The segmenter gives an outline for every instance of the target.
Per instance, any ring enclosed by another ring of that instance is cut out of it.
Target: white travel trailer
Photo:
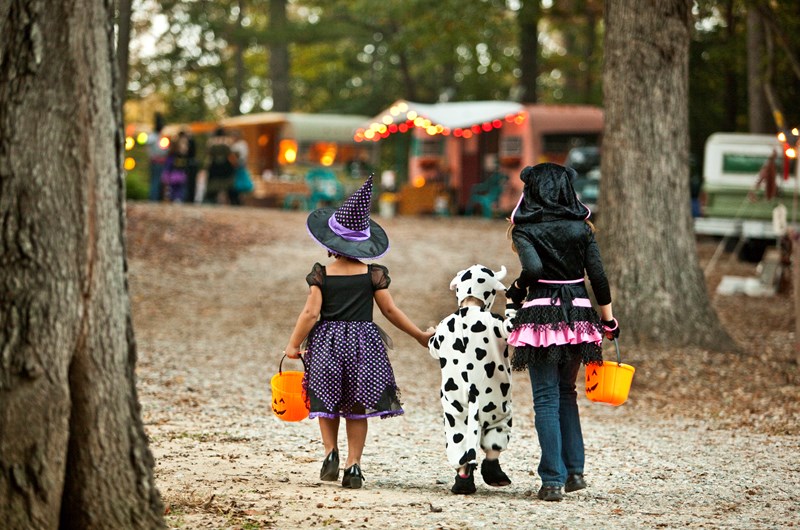
[[[789,158],[788,178],[784,179],[784,148],[776,136],[738,133],[714,133],[706,141],[703,168],[702,216],[695,219],[695,232],[700,234],[742,237],[746,239],[763,239],[774,240],[776,233],[773,227],[773,212],[778,204],[784,204],[791,222],[793,215],[793,197],[797,190],[796,159]],[[774,199],[765,199],[763,183],[756,191],[759,172],[774,150],[776,154],[776,177],[778,192]]]

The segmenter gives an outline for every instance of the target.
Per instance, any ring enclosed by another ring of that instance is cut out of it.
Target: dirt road
[[[538,452],[527,374],[515,374],[513,394],[515,416],[512,443],[501,461],[514,483],[507,488],[491,488],[478,481],[478,494],[465,497],[450,495],[453,472],[446,465],[438,399],[439,367],[429,354],[377,315],[376,319],[394,338],[395,349],[391,356],[406,410],[404,417],[372,421],[363,462],[365,489],[351,490],[317,480],[323,453],[316,422],[283,423],[271,414],[269,383],[306,294],[305,275],[315,261],[326,262],[325,252],[306,234],[304,212],[133,204],[129,206],[130,284],[139,354],[138,385],[146,427],[157,463],[157,479],[171,528],[490,528],[665,528],[688,527],[737,528],[781,528],[800,525],[800,404],[790,299],[715,299],[720,316],[747,352],[743,357],[699,351],[622,350],[637,372],[629,401],[618,409],[580,399],[587,450],[586,478],[590,488],[567,496],[561,504],[536,501]],[[420,326],[432,325],[454,309],[454,297],[447,287],[454,273],[474,263],[507,267],[512,278],[520,268],[505,239],[505,222],[479,219],[383,219],[393,248],[381,263],[389,267],[395,301]],[[757,336],[740,318],[745,303],[751,318],[768,318],[770,333]],[[752,266],[722,259],[719,274],[753,274]],[[712,243],[700,249],[703,257],[714,251]]]

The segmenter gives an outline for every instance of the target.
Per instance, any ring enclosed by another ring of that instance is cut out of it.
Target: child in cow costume
[[[511,303],[507,306],[505,318],[490,312],[497,292],[506,290],[501,281],[507,273],[504,266],[498,273],[481,265],[474,265],[459,272],[451,282],[450,289],[455,290],[459,309],[441,321],[428,343],[431,355],[439,359],[442,377],[441,392],[448,462],[458,471],[451,492],[458,494],[470,494],[476,491],[473,474],[476,467],[478,446],[486,453],[481,465],[482,479],[491,486],[505,486],[512,483],[499,464],[500,452],[507,448],[512,425],[511,388],[511,372],[506,340],[513,326],[511,320],[516,313],[517,304]]]

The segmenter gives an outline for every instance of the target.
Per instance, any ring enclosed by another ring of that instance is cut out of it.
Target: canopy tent
[[[287,124],[282,135],[287,138],[291,138],[299,142],[310,141],[324,141],[344,143],[349,143],[353,141],[353,131],[365,121],[365,116],[357,115],[288,113],[265,112],[238,116],[224,119],[219,123],[226,127],[238,127],[252,125]]]
[[[438,134],[460,136],[468,136],[501,127],[504,120],[510,122],[515,121],[520,124],[525,118],[525,108],[521,103],[505,101],[477,101],[427,104],[398,100],[387,109],[359,127],[355,134],[356,141],[372,140],[376,141],[398,132],[403,133],[414,127],[423,128],[430,135]]]

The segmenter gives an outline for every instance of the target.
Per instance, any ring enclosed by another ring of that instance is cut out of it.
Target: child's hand
[[[527,289],[518,286],[518,278],[512,284],[506,291],[506,297],[512,301],[516,305],[521,305],[523,302],[527,295]]]
[[[287,346],[284,351],[284,353],[288,358],[293,359],[297,359],[301,356],[301,351],[297,348],[295,347]]]
[[[604,333],[607,339],[612,340],[619,337],[620,331],[618,322],[614,317],[609,321],[601,320],[603,327]]]
[[[430,338],[434,335],[435,331],[432,327],[427,330],[417,339],[419,344],[424,348],[428,348],[428,343]]]

